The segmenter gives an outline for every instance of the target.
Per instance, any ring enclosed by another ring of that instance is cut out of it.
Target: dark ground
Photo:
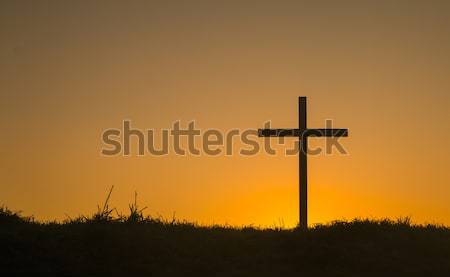
[[[450,229],[438,226],[411,226],[408,220],[396,221],[380,221],[358,220],[350,222],[337,222],[329,225],[316,227],[307,231],[295,230],[258,230],[251,228],[198,227],[192,224],[166,221],[143,217],[136,208],[129,216],[113,219],[109,210],[105,213],[100,212],[90,218],[80,218],[61,223],[41,223],[21,217],[4,208],[0,210],[0,276],[428,276],[450,276]]]

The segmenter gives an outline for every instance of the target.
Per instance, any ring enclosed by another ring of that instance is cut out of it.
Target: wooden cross
[[[322,137],[348,137],[348,129],[307,129],[307,114],[306,97],[299,97],[299,125],[298,129],[258,129],[258,136],[263,137],[298,137],[300,142],[299,157],[299,222],[300,228],[305,229],[307,228],[307,151],[308,147],[307,144],[309,136]]]

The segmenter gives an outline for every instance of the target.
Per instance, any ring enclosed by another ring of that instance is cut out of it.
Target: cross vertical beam
[[[300,145],[299,158],[299,212],[299,220],[300,228],[305,229],[307,228],[307,215],[308,217],[307,208],[307,151],[308,147],[307,142],[308,140],[305,134],[307,129],[307,108],[306,97],[299,97],[298,101],[299,109],[299,120],[298,118],[299,126],[299,141]]]

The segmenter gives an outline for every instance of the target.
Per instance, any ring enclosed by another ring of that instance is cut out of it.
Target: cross
[[[263,137],[298,137],[300,142],[299,161],[299,220],[300,228],[307,229],[307,151],[308,147],[307,144],[309,136],[322,137],[348,137],[348,129],[307,129],[307,116],[306,97],[299,97],[299,124],[298,129],[258,129],[258,136]]]

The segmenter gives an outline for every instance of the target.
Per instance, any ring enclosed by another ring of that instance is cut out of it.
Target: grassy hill
[[[355,220],[350,222],[337,222],[327,225],[317,226],[306,231],[296,229],[286,230],[218,227],[200,227],[193,224],[149,218],[145,218],[136,206],[132,204],[130,215],[113,218],[107,205],[93,216],[73,219],[60,223],[41,223],[12,212],[5,208],[0,209],[0,276],[282,276],[426,276],[450,276],[450,229],[440,226],[412,226],[408,220],[390,221]]]

